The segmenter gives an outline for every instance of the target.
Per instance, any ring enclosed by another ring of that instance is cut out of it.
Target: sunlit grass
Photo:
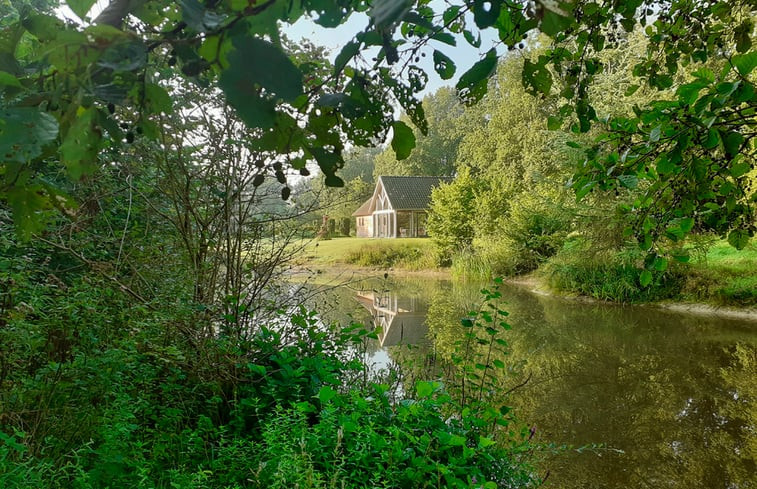
[[[747,247],[741,250],[737,250],[724,241],[719,241],[709,248],[704,256],[697,257],[692,261],[691,272],[685,288],[682,292],[686,299],[714,302],[722,304],[747,305],[753,306],[757,304],[757,242],[753,239]]]
[[[432,243],[429,239],[420,238],[381,239],[344,237],[325,240],[315,240],[307,244],[299,259],[301,264],[324,266],[353,265],[367,267],[395,267],[413,270],[418,270],[435,268]]]

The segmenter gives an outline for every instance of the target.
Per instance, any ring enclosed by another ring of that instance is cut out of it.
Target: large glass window
[[[412,221],[410,212],[397,212],[397,237],[411,237],[414,235],[413,230],[411,226]]]

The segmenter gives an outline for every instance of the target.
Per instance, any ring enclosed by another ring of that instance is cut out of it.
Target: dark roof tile
[[[412,209],[427,209],[431,201],[431,192],[433,188],[438,186],[442,183],[449,183],[454,179],[450,177],[425,176],[381,176],[380,179],[385,189],[391,203],[393,209],[397,210]]]

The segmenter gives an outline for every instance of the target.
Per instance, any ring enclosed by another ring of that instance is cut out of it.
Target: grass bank
[[[740,307],[757,307],[757,241],[753,240],[744,250],[737,250],[724,241],[712,242],[705,250],[692,248],[692,258],[689,264],[673,263],[664,274],[659,274],[650,287],[641,287],[639,283],[639,269],[642,259],[641,253],[634,250],[608,253],[590,252],[575,245],[568,245],[534,272],[528,275],[529,279],[558,294],[579,295],[607,301],[639,303],[644,302],[670,301]],[[491,258],[469,253],[457,255],[450,270],[438,267],[437,257],[431,240],[420,238],[394,239],[349,238],[314,241],[306,246],[300,258],[300,265],[328,268],[346,267],[411,271],[447,270],[457,279],[488,279],[495,275],[507,275]]]
[[[753,240],[745,249],[739,251],[723,241],[717,243],[701,256],[696,256],[689,268],[690,272],[680,294],[684,300],[695,302],[710,302],[718,304],[749,306],[757,306],[757,241]]]
[[[639,272],[643,257],[636,249],[617,252],[591,252],[585,249],[567,247],[540,267],[536,274],[545,286],[558,293],[583,295],[598,299],[620,302],[643,302],[670,301],[708,304],[722,306],[749,307],[757,306],[757,245],[754,241],[746,248],[739,251],[723,241],[718,241],[703,249],[691,249],[691,261],[685,264],[672,263],[664,273],[657,273],[651,286],[643,287],[639,284]]]
[[[319,267],[336,267],[345,265],[366,268],[399,269],[412,271],[429,270],[437,270],[436,258],[431,240],[422,238],[382,239],[345,237],[314,241],[306,246],[300,258],[300,264]]]

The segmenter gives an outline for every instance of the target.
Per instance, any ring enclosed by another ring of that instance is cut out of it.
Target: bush
[[[664,273],[656,274],[654,282],[646,287],[640,286],[639,279],[644,256],[636,247],[617,251],[613,250],[599,251],[593,250],[590,243],[583,241],[580,237],[567,242],[562,250],[541,268],[540,274],[546,278],[548,285],[559,291],[583,295],[603,300],[622,302],[644,302],[676,297],[684,283],[685,275],[682,269],[674,264]]]
[[[493,236],[476,242],[482,255],[493,263],[494,273],[520,274],[532,271],[560,250],[571,227],[573,218],[572,211],[566,204],[567,199],[564,191],[546,186],[538,187],[532,191],[523,192],[515,196],[510,202],[509,210]]]
[[[451,263],[453,255],[470,246],[474,236],[474,224],[476,212],[476,197],[480,184],[475,178],[471,176],[469,170],[463,168],[453,182],[448,184],[443,183],[432,191],[432,199],[427,224],[428,232],[437,250],[439,265],[446,266]]]
[[[491,192],[478,196],[476,202],[482,203],[475,221],[476,237],[472,239],[470,246],[460,247],[453,254],[452,263],[453,273],[457,276],[480,278],[490,278],[494,276],[509,276],[527,273],[536,269],[561,248],[573,223],[573,210],[567,203],[567,198],[564,191],[544,185],[530,191],[518,194],[508,200],[507,211],[497,217],[495,210],[487,207],[492,204]]]
[[[0,329],[4,360],[14,366],[0,390],[0,488],[133,488],[281,488],[444,487],[522,487],[530,483],[530,472],[519,454],[527,452],[527,443],[510,435],[512,419],[481,395],[494,390],[491,370],[482,376],[473,371],[482,361],[466,359],[460,374],[483,380],[476,400],[462,401],[451,383],[450,395],[439,382],[422,382],[405,388],[407,399],[390,398],[388,385],[365,383],[366,369],[357,359],[357,346],[369,333],[357,324],[344,328],[324,326],[316,314],[300,309],[281,316],[271,327],[258,327],[248,338],[212,336],[195,343],[183,340],[174,323],[185,323],[190,316],[133,306],[107,286],[70,288],[67,295],[38,289],[30,308],[42,303],[57,314],[14,313]],[[50,350],[49,332],[57,330],[64,307],[73,326],[63,350]],[[468,319],[470,331],[481,331]]]

